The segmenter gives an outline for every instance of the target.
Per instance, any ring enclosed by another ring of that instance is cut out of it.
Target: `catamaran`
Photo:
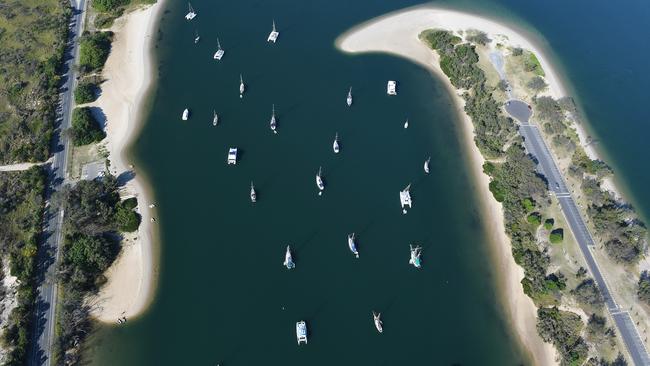
[[[194,42],[196,44],[199,42],[200,38],[200,37],[197,31],[195,31],[195,35]]]
[[[256,193],[253,182],[251,181],[250,198],[251,202],[254,203],[255,203],[257,198]]]
[[[387,84],[387,94],[390,95],[397,95],[396,85],[396,81],[390,80]]]
[[[306,344],[308,343],[307,338],[307,326],[305,322],[306,321],[300,321],[296,323],[296,332],[298,344],[299,346],[303,341],[305,345]]]
[[[189,109],[185,108],[182,114],[182,119],[183,121],[187,121],[189,117]]]
[[[407,129],[409,125],[409,121],[408,118],[407,118],[404,124],[404,129]]]
[[[221,48],[220,43],[218,37],[217,39],[218,49],[215,53],[213,57],[216,60],[221,60],[225,53],[225,51]]]
[[[429,174],[430,172],[429,165],[431,158],[429,157],[424,163],[424,170],[426,174]]]
[[[189,12],[185,15],[185,19],[187,20],[191,20],[195,18],[197,14],[196,13],[192,7],[190,3],[188,3],[189,8]]]
[[[373,317],[374,323],[376,328],[379,333],[383,333],[383,324],[380,318],[381,316],[381,314],[379,313],[375,313],[373,310]]]
[[[229,166],[231,164],[236,165],[237,161],[237,155],[238,149],[236,148],[229,148],[228,157],[227,161]]]
[[[319,191],[319,196],[322,195],[322,191],[326,188],[325,187],[323,180],[321,176],[322,172],[322,167],[319,167],[319,170],[317,175],[316,176],[316,184],[320,192]]]
[[[272,133],[277,134],[277,124],[275,115],[274,104],[272,106],[272,116],[270,120],[270,129],[274,132]]]
[[[218,122],[218,115],[214,109],[213,111],[213,118],[212,122],[213,126],[217,126]]]
[[[404,190],[400,191],[400,199],[401,205],[403,209],[403,214],[407,213],[406,207],[407,205],[410,209],[412,207],[412,203],[410,193],[410,185],[411,187],[410,183]]]
[[[349,93],[348,91],[346,102],[348,107],[350,107],[352,104],[353,99],[352,98],[351,89],[352,89],[350,86]]]
[[[338,133],[336,133],[335,138],[333,144],[333,149],[334,153],[338,154],[340,150],[340,147],[338,141]]]
[[[348,244],[350,251],[354,254],[356,258],[359,258],[359,254],[356,247],[355,238],[355,234],[353,233],[348,235]]]
[[[240,84],[239,88],[240,98],[243,98],[243,94],[245,90],[245,85],[244,85],[242,76],[240,73]]]
[[[285,260],[283,264],[287,269],[291,269],[295,268],[295,264],[292,259],[292,255],[289,244],[286,249],[285,258]]]
[[[269,35],[267,39],[267,42],[271,42],[275,43],[279,35],[279,33],[276,29],[275,23],[273,19],[273,24],[272,31]]]
[[[421,268],[422,263],[421,262],[421,254],[422,248],[419,246],[413,247],[413,245],[410,245],[410,257],[409,264],[410,264],[417,268]]]

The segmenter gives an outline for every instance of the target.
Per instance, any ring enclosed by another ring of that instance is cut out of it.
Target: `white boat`
[[[257,198],[256,193],[253,182],[251,182],[250,197],[251,202],[254,203],[255,203]]]
[[[270,129],[274,132],[272,133],[277,134],[277,123],[275,115],[274,104],[272,106],[272,116],[270,120]]]
[[[187,14],[185,15],[185,19],[187,20],[191,20],[195,18],[197,14],[192,7],[190,3],[188,3],[189,10]]]
[[[354,254],[356,258],[359,258],[359,254],[356,246],[355,239],[355,234],[353,233],[348,235],[348,244],[350,251]]]
[[[197,31],[195,31],[195,35],[194,42],[196,44],[200,41],[200,37]]]
[[[283,265],[288,269],[292,269],[295,268],[295,264],[292,259],[292,255],[289,244],[286,249],[285,258]]]
[[[307,338],[307,326],[305,322],[306,321],[300,321],[296,323],[296,333],[298,344],[299,346],[303,341],[305,345],[306,344],[308,343]]]
[[[346,102],[348,107],[350,107],[352,104],[353,99],[352,98],[351,89],[352,89],[350,86],[349,93],[348,91]]]
[[[212,122],[213,126],[217,126],[218,122],[218,115],[214,109],[213,111],[213,120]]]
[[[273,23],[272,30],[267,39],[267,42],[271,42],[275,43],[279,35],[279,33],[276,29],[275,23],[273,19]]]
[[[335,138],[333,144],[333,149],[334,153],[338,154],[340,150],[340,147],[338,141],[338,133],[336,133]]]
[[[240,84],[239,88],[240,98],[242,98],[245,90],[245,85],[244,85],[242,76],[240,73]]]
[[[185,108],[182,114],[182,119],[183,121],[187,121],[189,117],[189,109]]]
[[[429,157],[424,163],[424,170],[426,174],[429,174],[430,172],[429,165],[431,158]]]
[[[422,263],[421,262],[421,254],[422,248],[419,246],[414,247],[410,244],[410,255],[409,264],[410,264],[417,268],[421,268]]]
[[[404,124],[404,129],[407,129],[409,125],[409,121],[408,118],[407,118]]]
[[[373,317],[374,323],[376,328],[379,333],[383,333],[383,324],[380,318],[381,316],[381,314],[379,313],[375,313],[373,310]]]
[[[387,94],[390,95],[397,95],[396,85],[396,81],[390,80],[389,80],[387,84]]]
[[[407,213],[406,207],[407,205],[410,209],[412,207],[412,203],[410,193],[410,185],[411,187],[410,183],[404,190],[400,191],[400,199],[401,205],[403,209],[403,214]]]
[[[316,184],[320,192],[319,191],[319,195],[322,195],[322,192],[325,188],[324,182],[321,176],[322,172],[322,168],[320,166],[319,169],[317,176],[316,174]]]
[[[237,161],[237,155],[238,149],[236,148],[229,148],[228,158],[227,161],[229,165],[232,164],[236,165]]]
[[[218,37],[217,39],[218,49],[215,53],[213,57],[216,60],[221,60],[225,53],[225,51],[221,48],[220,43]]]

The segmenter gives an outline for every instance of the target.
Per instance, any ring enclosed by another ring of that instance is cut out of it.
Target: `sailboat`
[[[182,119],[183,121],[187,121],[189,117],[189,109],[185,108],[182,114]]]
[[[408,118],[407,118],[404,124],[404,129],[407,129],[409,125],[409,121]]]
[[[245,90],[245,85],[244,85],[242,76],[240,73],[240,84],[239,88],[240,98],[243,98],[243,94]]]
[[[380,318],[381,316],[381,314],[379,313],[375,313],[373,310],[373,317],[374,323],[376,328],[379,333],[383,333],[383,324]]]
[[[218,37],[217,39],[218,49],[215,53],[213,57],[216,60],[221,60],[225,53],[225,51],[221,48],[220,43]]]
[[[195,31],[195,35],[194,42],[196,44],[199,42],[200,38],[200,37],[197,31]]]
[[[412,203],[410,193],[410,185],[411,187],[410,183],[403,191],[400,191],[400,199],[401,205],[403,209],[403,214],[407,213],[406,207],[407,205],[410,209],[412,207]]]
[[[285,260],[283,264],[287,269],[291,269],[295,268],[295,264],[292,259],[292,255],[289,244],[286,249],[285,258]]]
[[[351,89],[352,89],[350,86],[349,93],[348,91],[346,102],[348,107],[350,107],[352,104],[353,99],[352,98]]]
[[[321,178],[322,169],[320,166],[319,169],[317,176],[316,174],[316,184],[320,192],[319,191],[319,196],[322,195],[322,191],[326,188],[325,187],[322,177]]]
[[[213,126],[217,126],[218,122],[218,115],[214,109],[213,111],[213,120],[212,122]]]
[[[267,39],[267,42],[271,42],[275,43],[279,35],[279,32],[277,32],[274,20],[273,19],[273,24],[272,31],[269,35]]]
[[[429,165],[431,158],[429,157],[424,163],[424,170],[426,174],[429,174],[430,172]]]
[[[409,264],[410,264],[417,268],[421,268],[422,263],[421,262],[421,254],[422,248],[419,246],[414,247],[410,244],[410,255]]]
[[[356,258],[359,258],[359,254],[356,247],[355,238],[355,234],[353,233],[348,235],[348,244],[350,251],[354,254]]]
[[[338,133],[336,133],[335,138],[333,144],[333,149],[334,153],[338,154],[340,150],[340,147],[338,141]]]
[[[188,3],[189,10],[187,14],[185,15],[185,19],[187,20],[191,20],[195,18],[197,14],[196,13],[192,7],[190,3]]]
[[[257,198],[256,193],[253,182],[251,181],[250,198],[252,203],[255,203]]]
[[[275,115],[274,105],[273,103],[272,110],[272,116],[270,120],[270,129],[274,132],[272,133],[277,134],[277,123]]]

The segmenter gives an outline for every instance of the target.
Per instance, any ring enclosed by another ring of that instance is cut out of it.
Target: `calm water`
[[[156,301],[145,315],[124,327],[100,329],[90,344],[94,365],[276,365],[393,365],[416,364],[513,365],[528,362],[505,321],[495,284],[495,275],[475,197],[450,100],[440,82],[409,62],[384,55],[347,56],[338,52],[332,42],[342,32],[359,22],[416,3],[412,1],[241,1],[217,4],[207,0],[194,0],[199,16],[189,24],[183,18],[187,4],[167,0],[157,49],[160,69],[157,92],[152,96],[152,111],[134,150],[140,169],[145,170],[154,188],[161,230],[161,273]],[[648,6],[637,1],[637,9],[619,9],[621,17],[613,17],[604,5],[590,3],[589,15],[576,5],[508,1],[475,3],[468,0],[443,4],[507,17],[524,27],[544,34],[578,94],[595,132],[608,138],[603,142],[639,207],[650,207],[650,196],[640,188],[650,183],[650,172],[633,170],[643,147],[624,142],[650,135],[640,113],[649,81],[640,60],[648,58],[648,44],[624,15],[638,22],[648,19]],[[408,265],[408,244],[414,242],[424,246],[424,268],[419,271]],[[400,213],[398,191],[411,182],[414,207],[407,216]],[[598,58],[594,49],[604,41],[612,51],[637,46],[637,53]],[[296,346],[295,321],[307,320],[310,332],[309,346]],[[346,234],[356,231],[361,258],[356,260],[347,249]],[[286,244],[292,244],[297,268],[288,272],[282,265]],[[318,197],[313,176],[322,165],[327,187],[323,197]],[[273,16],[281,33],[277,45],[265,43]],[[240,160],[236,167],[225,165],[227,148],[240,147]],[[399,97],[385,96],[385,80],[400,79]],[[371,310],[382,312],[385,332],[377,335],[372,323]],[[279,135],[273,135],[267,126],[273,102],[278,115]],[[227,54],[221,62],[212,61],[218,35]],[[247,198],[251,179],[258,189],[258,203],[253,206]],[[242,101],[237,95],[240,72],[249,87]],[[355,98],[353,108],[345,108],[345,93],[352,84]],[[342,152],[335,157],[330,146],[338,131]],[[430,155],[432,175],[424,176],[421,163]],[[599,21],[621,22],[621,28],[600,29]],[[187,106],[193,111],[190,121],[180,122],[180,113]],[[218,128],[211,125],[213,108],[221,114]],[[561,25],[573,16],[582,19],[578,26]],[[611,85],[634,90],[622,97]],[[197,46],[192,42],[195,29],[203,37]],[[412,121],[408,130],[401,128],[406,117]],[[623,118],[613,103],[624,105]]]

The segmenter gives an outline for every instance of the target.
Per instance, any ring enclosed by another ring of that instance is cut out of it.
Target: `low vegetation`
[[[91,109],[87,107],[82,107],[80,108],[75,108],[72,115],[71,137],[74,145],[79,146],[101,141],[106,135],[100,126],[99,123],[92,114]]]
[[[92,3],[93,10],[97,13],[95,19],[95,27],[99,29],[105,29],[111,26],[116,18],[122,15],[128,6],[134,4],[134,5],[141,4],[150,4],[155,3],[155,0],[94,0]]]
[[[642,301],[648,305],[650,305],[650,273],[647,271],[642,271],[638,283],[637,295]]]

